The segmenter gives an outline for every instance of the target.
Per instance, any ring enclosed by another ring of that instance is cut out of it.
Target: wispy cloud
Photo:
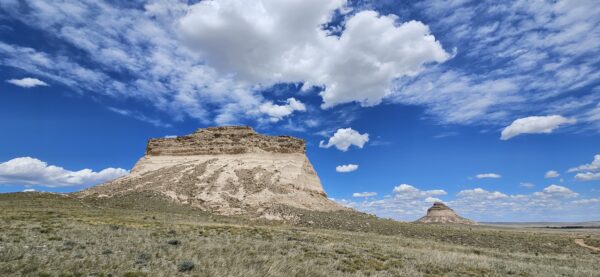
[[[443,2],[425,0],[415,6],[427,18],[433,29],[440,32],[440,39],[446,47],[457,47],[456,62],[442,64],[414,77],[398,79],[391,97],[395,102],[427,106],[426,112],[442,123],[505,126],[516,118],[553,111],[568,117],[576,117],[581,124],[594,124],[583,119],[591,116],[590,112],[600,101],[600,94],[592,92],[598,87],[600,73],[597,69],[600,61],[600,9],[594,1],[506,1],[502,3],[492,3],[483,1],[465,1]],[[580,91],[583,87],[593,87],[588,90]]]
[[[149,123],[157,127],[161,127],[165,128],[172,127],[172,124],[168,123],[166,123],[158,119],[148,117],[141,113],[134,111],[122,109],[120,109],[113,107],[107,107],[107,109],[118,114],[126,116],[132,117],[141,121]]]
[[[501,178],[501,175],[496,173],[483,173],[481,174],[477,174],[475,177],[475,178],[480,179],[496,179]]]
[[[314,89],[321,94],[324,108],[355,101],[365,106],[376,105],[388,94],[395,78],[416,75],[430,64],[443,62],[450,57],[425,24],[417,21],[402,22],[395,15],[382,15],[369,9],[347,14],[344,26],[334,35],[322,28],[336,10],[352,10],[344,0],[328,1],[294,1],[281,5],[269,1],[249,2],[232,0],[206,1],[190,4],[180,1],[151,1],[143,5],[126,5],[110,1],[84,1],[66,0],[61,2],[17,1],[3,1],[0,6],[8,16],[63,43],[55,48],[71,48],[81,54],[67,56],[51,47],[39,48],[35,45],[25,46],[0,42],[1,65],[19,69],[85,93],[96,93],[115,98],[132,98],[148,104],[178,120],[188,117],[207,123],[225,124],[238,122],[242,119],[259,120],[266,113],[272,123],[291,114],[261,92],[278,83],[301,83],[305,91]],[[301,111],[298,105],[292,110]]]
[[[522,187],[528,188],[532,188],[536,186],[533,183],[529,182],[521,182],[520,185]]]
[[[375,192],[360,192],[356,193],[353,193],[352,196],[358,198],[372,197],[377,195],[377,193]]]

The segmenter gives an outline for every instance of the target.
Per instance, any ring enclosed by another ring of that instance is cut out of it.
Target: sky
[[[36,191],[73,192],[125,175],[144,153],[148,138],[185,135],[207,126],[247,125],[264,134],[297,136],[307,141],[307,152],[330,199],[358,210],[398,220],[413,220],[422,216],[433,202],[442,200],[461,215],[479,221],[600,221],[600,6],[591,0],[547,1],[483,1],[253,0],[155,1],[57,0],[2,0],[0,8],[0,192]]]

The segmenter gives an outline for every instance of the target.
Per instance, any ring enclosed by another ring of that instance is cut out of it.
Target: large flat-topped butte
[[[331,211],[347,209],[327,198],[317,174],[305,153],[305,141],[289,136],[269,136],[256,133],[252,128],[240,126],[202,128],[190,135],[173,138],[149,139],[147,146],[146,155],[139,160],[129,174],[116,180],[76,193],[80,197],[112,197],[131,193],[150,192],[161,194],[177,202],[192,205],[207,210],[226,215],[252,213],[267,217],[273,216],[263,212],[276,204],[317,211]]]

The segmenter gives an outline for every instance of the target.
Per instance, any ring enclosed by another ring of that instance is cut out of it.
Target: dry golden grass
[[[151,197],[136,199],[115,199],[104,201],[82,201],[67,197],[44,194],[22,194],[0,195],[0,276],[600,276],[600,255],[573,243],[574,238],[582,234],[496,229],[483,227],[437,226],[402,223],[374,218],[363,214],[341,214],[333,215],[305,212],[301,218],[291,224],[253,221],[243,218],[217,216],[164,202]],[[586,234],[585,239],[591,243],[598,242],[599,235]]]

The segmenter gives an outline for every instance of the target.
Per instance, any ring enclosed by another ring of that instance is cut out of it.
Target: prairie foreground
[[[600,276],[600,252],[575,244],[576,239],[594,247],[600,247],[599,233],[542,231],[509,229],[497,229],[481,226],[424,225],[386,220],[363,214],[350,212],[330,213],[314,213],[305,211],[292,222],[284,223],[251,220],[239,217],[218,216],[183,206],[178,206],[150,196],[136,196],[105,200],[81,200],[66,196],[38,193],[0,194],[0,276]]]

